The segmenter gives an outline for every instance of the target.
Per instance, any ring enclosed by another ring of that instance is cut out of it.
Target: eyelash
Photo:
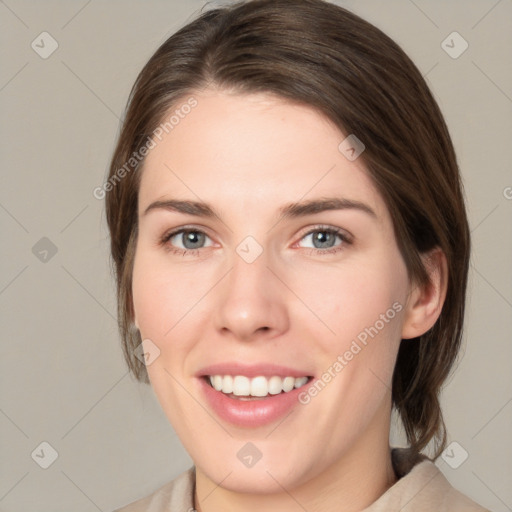
[[[317,232],[322,232],[332,234],[339,237],[343,243],[338,246],[324,249],[310,248],[306,248],[309,255],[319,255],[334,254],[344,250],[345,246],[350,245],[353,243],[350,237],[342,232],[339,228],[335,228],[326,226],[317,226],[303,235],[300,240],[304,239],[305,237]],[[205,232],[200,229],[189,227],[191,228],[182,228],[165,233],[161,238],[159,243],[169,252],[182,255],[197,256],[199,253],[201,248],[197,249],[181,249],[172,247],[168,242],[175,236],[182,233],[199,233],[208,236]]]

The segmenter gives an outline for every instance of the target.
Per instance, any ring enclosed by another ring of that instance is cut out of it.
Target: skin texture
[[[439,250],[430,256],[433,285],[422,289],[410,283],[406,267],[397,246],[389,212],[365,170],[361,157],[350,162],[337,148],[346,135],[315,110],[266,94],[238,95],[215,89],[195,93],[198,104],[146,157],[139,194],[139,232],[133,273],[134,319],[143,339],[149,339],[161,350],[158,358],[147,366],[150,380],[159,402],[196,466],[196,509],[204,512],[240,510],[321,511],[339,510],[358,511],[371,504],[396,481],[391,464],[389,442],[392,373],[401,338],[411,338],[427,331],[437,321],[446,290],[446,263]],[[373,325],[397,302],[403,307],[307,405],[298,404],[286,419],[258,428],[240,428],[223,421],[209,408],[202,395],[195,373],[207,365],[228,361],[284,364],[319,378],[366,328]],[[353,209],[327,211],[293,219],[279,219],[278,209],[287,203],[335,196],[368,204],[377,216]],[[162,209],[143,212],[151,202],[170,198],[206,202],[214,206],[220,218],[204,218]],[[187,240],[179,233],[163,246],[159,241],[166,232],[183,227],[199,229],[207,234],[200,249],[183,252]],[[264,250],[254,262],[248,263],[235,252],[238,245],[250,234]],[[337,227],[353,241],[349,244],[336,236],[325,250],[307,232]],[[251,468],[244,467],[236,454],[249,440],[262,452],[262,459]],[[337,253],[327,253],[330,247],[340,249]]]

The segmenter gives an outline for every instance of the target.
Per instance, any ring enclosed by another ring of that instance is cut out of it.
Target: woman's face
[[[410,287],[405,266],[395,241],[390,214],[357,155],[347,142],[338,148],[346,136],[311,107],[293,105],[269,95],[235,95],[211,91],[193,95],[198,105],[180,110],[179,121],[146,156],[139,194],[139,231],[133,274],[134,311],[148,357],[147,371],[158,400],[201,474],[228,489],[249,492],[277,492],[311,480],[334,465],[355,457],[368,457],[388,443],[392,374],[404,324]],[[332,210],[312,203],[329,199]],[[220,391],[210,386],[208,376],[215,376],[214,383]],[[250,393],[263,396],[248,399]]]

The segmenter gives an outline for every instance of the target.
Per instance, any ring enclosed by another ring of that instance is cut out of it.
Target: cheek
[[[181,366],[187,356],[191,330],[190,315],[194,312],[193,305],[200,297],[191,282],[187,283],[185,277],[165,264],[164,258],[145,248],[139,248],[134,264],[132,285],[133,301],[135,314],[141,333],[142,339],[149,339],[159,348],[159,356],[150,364],[146,366],[151,385],[163,410],[172,424],[185,429],[182,435],[186,435],[186,429],[193,428],[189,423],[186,405],[189,401],[188,396],[177,382],[182,382]]]
[[[157,253],[153,250],[141,246],[134,263],[132,289],[134,309],[142,339],[150,339],[158,348],[160,356],[146,368],[152,385],[165,411],[182,411],[175,400],[181,400],[180,386],[173,380],[173,376],[181,381],[181,376],[186,371],[191,352],[205,328],[205,324],[211,316],[205,309],[207,302],[204,298],[212,286],[212,276],[199,270],[193,270],[185,264],[179,265],[170,265],[166,253]]]
[[[318,338],[324,370],[334,375],[333,384],[325,397],[326,402],[343,406],[344,410],[352,412],[352,421],[361,422],[368,420],[391,388],[393,371],[399,344],[404,311],[404,300],[408,283],[405,265],[400,255],[391,251],[387,254],[379,254],[337,272],[332,272],[323,296],[325,322],[336,334]],[[347,420],[344,415],[339,422]]]
[[[400,259],[391,260],[377,257],[372,262],[368,259],[335,269],[318,269],[313,277],[301,278],[303,285],[300,292],[309,305],[311,310],[317,314],[329,328],[334,337],[327,337],[328,346],[333,347],[333,339],[338,338],[337,349],[341,348],[376,323],[379,330],[389,331],[399,323],[398,309],[401,309],[400,305],[393,307],[395,301],[401,304],[408,281],[404,278],[405,270]],[[383,320],[386,326],[382,329]],[[384,314],[384,320],[380,319]]]
[[[172,336],[174,330],[180,319],[187,311],[191,310],[201,295],[198,285],[201,281],[194,273],[180,271],[178,266],[170,267],[165,260],[165,254],[157,254],[142,247],[137,253],[134,264],[132,290],[134,310],[141,332],[143,336],[162,341]]]

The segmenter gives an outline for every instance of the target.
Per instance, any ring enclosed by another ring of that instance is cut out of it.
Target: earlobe
[[[137,319],[137,314],[136,316],[134,305],[132,300],[129,305],[130,312],[130,316],[131,316],[133,320],[131,322],[132,324],[136,329],[140,331],[139,325]]]
[[[416,286],[411,292],[407,302],[404,322],[402,328],[402,339],[408,339],[420,336],[429,330],[436,322],[442,310],[446,296],[448,277],[448,270],[446,257],[441,248],[437,247],[421,256],[430,279],[430,283],[422,286]]]
[[[131,314],[133,320],[131,322],[132,326],[133,326],[138,330],[140,331],[139,325],[137,319],[137,317],[133,309],[133,305],[132,307]]]

